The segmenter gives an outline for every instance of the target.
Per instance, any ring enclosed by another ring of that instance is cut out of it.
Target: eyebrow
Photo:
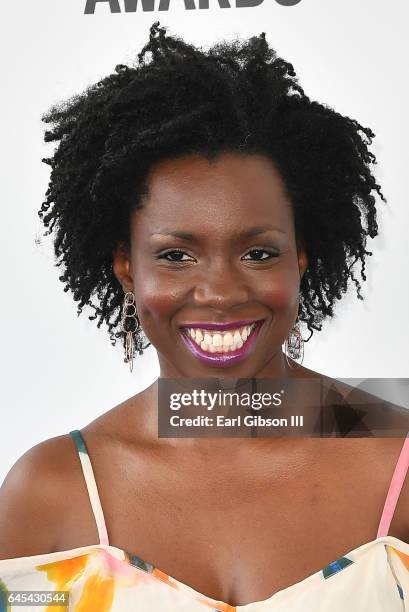
[[[238,237],[239,239],[243,239],[253,237],[257,235],[265,233],[269,231],[276,231],[285,234],[285,231],[277,227],[270,225],[266,225],[262,226],[255,226],[251,227],[239,232]],[[190,240],[194,241],[198,238],[196,235],[190,232],[182,231],[170,231],[168,232],[165,231],[161,232],[156,232],[151,235],[154,236],[170,236],[186,240]]]

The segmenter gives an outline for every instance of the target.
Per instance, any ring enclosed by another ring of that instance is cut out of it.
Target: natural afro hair
[[[321,330],[324,317],[333,317],[335,300],[343,297],[350,279],[355,283],[358,296],[362,300],[360,281],[354,276],[353,267],[359,259],[361,278],[365,279],[366,242],[377,235],[376,196],[385,199],[371,171],[377,159],[368,149],[374,135],[370,129],[322,104],[310,100],[300,86],[292,65],[279,57],[266,41],[265,33],[244,41],[222,42],[205,51],[168,34],[157,22],[151,26],[149,39],[134,65],[117,65],[114,72],[67,101],[53,106],[41,119],[51,127],[45,134],[45,142],[58,141],[52,157],[43,159],[51,168],[50,182],[39,214],[50,235],[54,230],[54,250],[58,266],[64,266],[60,279],[78,302],[78,315],[87,304],[96,311],[88,318],[107,323],[112,345],[121,334],[117,330],[122,315],[123,291],[113,271],[111,254],[120,240],[130,246],[130,213],[140,207],[147,175],[152,165],[162,159],[194,153],[214,157],[223,152],[260,153],[269,157],[279,170],[294,208],[296,233],[305,241],[309,264],[300,284],[299,318],[310,330]]]

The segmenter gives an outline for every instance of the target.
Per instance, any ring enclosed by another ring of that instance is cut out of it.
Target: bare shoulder
[[[72,482],[73,475],[78,474],[79,463],[71,436],[66,434],[43,441],[26,451],[16,462],[8,473],[0,489],[0,559],[5,559],[36,554],[42,554],[53,551],[55,537],[67,506],[68,493]]]
[[[10,469],[0,489],[0,559],[9,559],[71,549],[98,543],[98,534],[76,445],[69,433],[40,442],[25,452]],[[81,429],[88,450],[97,466],[97,481],[103,482],[103,477],[109,463],[120,460],[120,451],[145,439],[145,415],[149,414],[154,398],[154,386],[108,410]]]
[[[363,419],[362,423],[368,427],[368,436],[339,438],[336,442],[337,453],[342,452],[342,444],[346,453],[357,452],[361,465],[367,466],[368,478],[374,479],[373,487],[376,480],[383,483],[379,500],[381,507],[383,506],[396,465],[404,446],[406,435],[409,431],[409,409],[387,400],[376,393],[377,385],[373,385],[374,393],[362,388],[358,383],[355,387],[351,382],[339,380],[305,368],[300,368],[300,378],[319,378],[323,387],[345,402],[346,406],[352,407]],[[404,478],[398,501],[388,533],[409,543],[409,474]],[[409,461],[408,457],[403,456],[404,468],[407,468]],[[380,423],[384,423],[385,427],[381,427]]]

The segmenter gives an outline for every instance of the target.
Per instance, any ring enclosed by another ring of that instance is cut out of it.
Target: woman
[[[169,35],[156,23],[135,67],[117,66],[116,72],[64,104],[53,108],[43,119],[52,126],[45,140],[60,142],[53,156],[45,160],[52,167],[50,185],[39,216],[55,237],[55,253],[65,270],[60,278],[82,308],[89,304],[99,325],[106,322],[113,345],[122,336],[127,364],[151,342],[158,352],[161,378],[315,378],[319,375],[295,362],[302,345],[298,331],[319,331],[352,280],[362,300],[353,265],[358,263],[365,281],[366,241],[377,236],[376,197],[384,198],[370,168],[376,160],[368,148],[374,133],[355,121],[307,98],[291,67],[268,46],[264,34],[244,42],[218,45],[205,52]],[[350,439],[282,438],[159,438],[157,434],[157,382],[81,429],[38,444],[19,459],[6,478],[0,496],[0,574],[3,590],[68,590],[75,610],[218,610],[275,611],[402,610],[409,583],[409,489],[404,483],[409,448],[402,438]],[[392,490],[401,497],[386,495],[396,466]]]

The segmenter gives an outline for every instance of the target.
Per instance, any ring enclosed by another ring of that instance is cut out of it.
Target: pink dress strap
[[[387,536],[397,503],[409,466],[409,432],[408,432],[395,467],[395,469],[390,484],[383,510],[378,529],[377,538]]]

